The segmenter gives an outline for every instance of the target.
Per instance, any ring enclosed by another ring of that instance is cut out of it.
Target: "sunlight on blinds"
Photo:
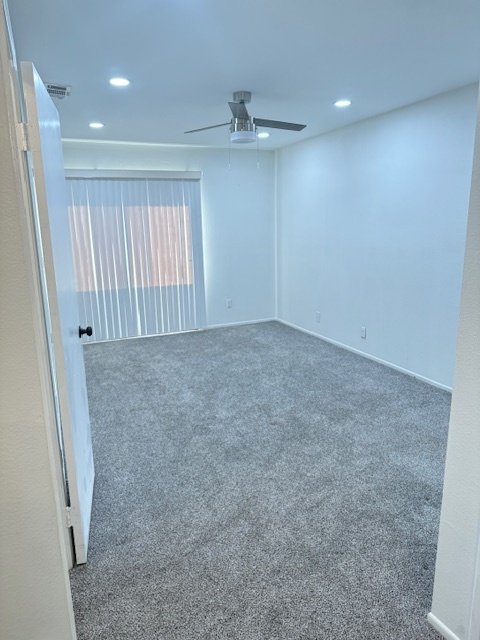
[[[100,340],[194,329],[200,327],[201,307],[204,303],[201,240],[200,235],[194,250],[192,236],[192,217],[196,216],[200,224],[200,204],[199,183],[195,181],[83,179],[68,179],[70,198],[69,215],[77,289],[84,322],[95,326],[93,339]]]

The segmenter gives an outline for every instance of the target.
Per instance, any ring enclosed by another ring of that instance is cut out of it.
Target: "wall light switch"
[[[225,304],[226,308],[232,308],[232,299],[226,299]]]
[[[317,323],[320,323],[321,319],[321,315],[320,312],[317,311],[315,314],[315,319]]]
[[[366,327],[362,326],[361,329],[361,338],[366,339]]]

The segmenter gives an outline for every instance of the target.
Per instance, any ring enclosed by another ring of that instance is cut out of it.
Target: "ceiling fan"
[[[255,142],[257,135],[256,130],[257,126],[262,127],[282,129],[296,131],[300,131],[307,126],[293,123],[256,118],[249,116],[246,106],[251,100],[251,92],[245,91],[237,91],[233,93],[233,102],[228,102],[230,108],[232,112],[232,119],[228,122],[187,131],[184,133],[192,133],[225,126],[230,125],[230,141],[236,143],[244,143]]]

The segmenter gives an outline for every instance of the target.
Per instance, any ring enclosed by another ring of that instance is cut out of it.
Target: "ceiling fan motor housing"
[[[247,104],[251,102],[251,92],[247,91],[237,91],[233,93],[233,101],[238,103],[242,102]]]
[[[230,129],[230,139],[232,143],[250,143],[256,141],[256,127],[253,121],[253,118],[233,118]]]

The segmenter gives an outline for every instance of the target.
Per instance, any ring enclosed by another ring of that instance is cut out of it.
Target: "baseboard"
[[[128,340],[137,340],[145,338],[160,337],[165,337],[182,334],[195,332],[212,329],[233,326],[237,326],[261,323],[276,321],[278,320],[275,318],[267,318],[263,319],[240,321],[238,322],[210,325],[196,329],[182,331],[157,334],[151,334],[138,336],[134,336],[101,340],[93,340],[83,343],[84,348],[90,345]]]
[[[437,631],[447,640],[460,640],[460,638],[455,634],[438,619],[434,614],[430,612],[427,617],[429,624]]]
[[[344,344],[294,324],[278,318],[271,317],[269,318],[259,319],[209,325],[203,328],[191,331],[205,330],[270,322],[275,321],[290,327],[344,349],[393,369],[420,380],[433,386],[449,392],[453,391],[451,387],[443,384],[404,368]],[[130,340],[139,339],[147,337],[156,337],[174,335],[176,333],[171,333],[150,335],[144,336],[135,336],[127,338],[123,338],[107,340],[92,341],[84,343],[85,347],[91,344],[98,344],[104,342],[110,342],[118,340]],[[185,331],[177,333],[187,333]]]
[[[451,392],[453,387],[448,386],[404,368],[349,346],[312,331],[308,330],[289,322],[279,319],[276,320],[285,325],[313,336],[339,347],[376,362],[422,381],[440,389]]]
[[[137,336],[131,336],[118,338],[114,338],[98,340],[93,340],[83,343],[82,347],[88,347],[89,345],[93,345],[107,343],[123,341],[141,340],[147,338],[159,338],[188,333],[192,333],[204,330],[199,328],[200,329],[194,329],[182,331],[156,334],[149,334]]]
[[[250,320],[219,324],[209,325],[205,328],[206,330],[227,327],[255,324],[269,322],[278,321],[277,319],[272,317],[273,318],[269,318],[254,320]]]

